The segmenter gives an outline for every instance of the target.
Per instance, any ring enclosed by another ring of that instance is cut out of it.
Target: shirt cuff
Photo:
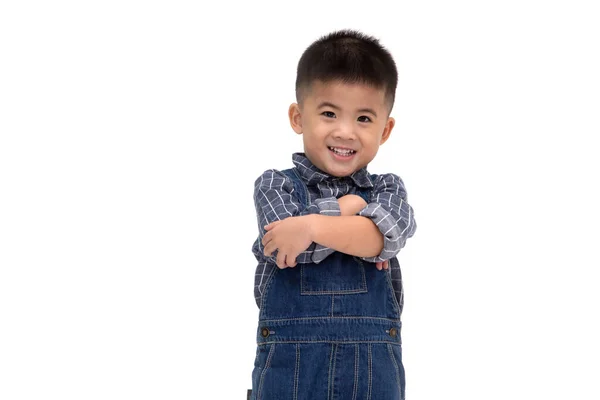
[[[326,198],[316,199],[315,204],[319,210],[319,214],[323,215],[334,216],[341,216],[341,211],[338,200],[334,197],[330,197]],[[316,244],[313,254],[312,261],[317,264],[322,261],[335,251],[331,248],[325,247],[319,244]]]
[[[318,208],[319,214],[323,215],[336,216],[340,216],[341,212],[338,200],[334,197],[330,197],[326,198],[322,198],[315,200],[315,204]]]
[[[379,204],[377,203],[370,203],[357,214],[369,218],[376,224],[376,225],[383,236],[384,242],[384,246],[380,254],[374,257],[362,257],[363,260],[370,262],[381,262],[390,259],[398,254],[403,244],[402,242],[404,238],[402,237],[400,228],[397,223],[393,215]]]

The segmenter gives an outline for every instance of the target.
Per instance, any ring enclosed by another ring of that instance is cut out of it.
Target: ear
[[[297,134],[302,134],[302,120],[300,106],[296,103],[292,103],[289,108],[288,113],[289,120],[292,128]]]
[[[385,127],[384,128],[382,136],[380,140],[380,145],[381,145],[387,141],[395,125],[395,119],[391,117],[390,117],[386,123]]]

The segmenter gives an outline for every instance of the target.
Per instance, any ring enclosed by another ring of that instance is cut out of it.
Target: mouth
[[[356,152],[356,150],[349,149],[337,147],[329,147],[328,145],[328,149],[337,156],[342,157],[352,157]]]

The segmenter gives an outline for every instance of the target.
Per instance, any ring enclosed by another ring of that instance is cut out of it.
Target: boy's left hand
[[[388,260],[384,260],[386,261],[376,263],[376,268],[379,270],[383,270],[381,269],[387,270],[389,266],[389,264]]]
[[[282,269],[288,267],[294,267],[297,265],[296,260],[299,254],[308,248],[312,242],[312,233],[310,229],[309,216],[296,216],[273,222],[265,226],[266,233],[262,239],[262,243],[264,247],[263,254],[268,257],[276,250],[278,250],[277,261],[277,266]]]

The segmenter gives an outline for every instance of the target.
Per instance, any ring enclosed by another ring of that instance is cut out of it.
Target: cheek
[[[328,130],[327,126],[324,126],[324,124],[320,124],[316,123],[316,124],[309,125],[308,129],[305,131],[309,132],[310,136],[312,140],[322,140],[327,136]]]
[[[363,155],[367,157],[374,157],[376,154],[378,150],[379,146],[379,137],[370,137],[367,139],[365,139],[361,141],[361,143],[363,151]]]
[[[367,148],[371,148],[378,145],[381,136],[374,132],[370,131],[367,132],[364,132],[364,134],[360,135],[360,140],[363,147]]]

